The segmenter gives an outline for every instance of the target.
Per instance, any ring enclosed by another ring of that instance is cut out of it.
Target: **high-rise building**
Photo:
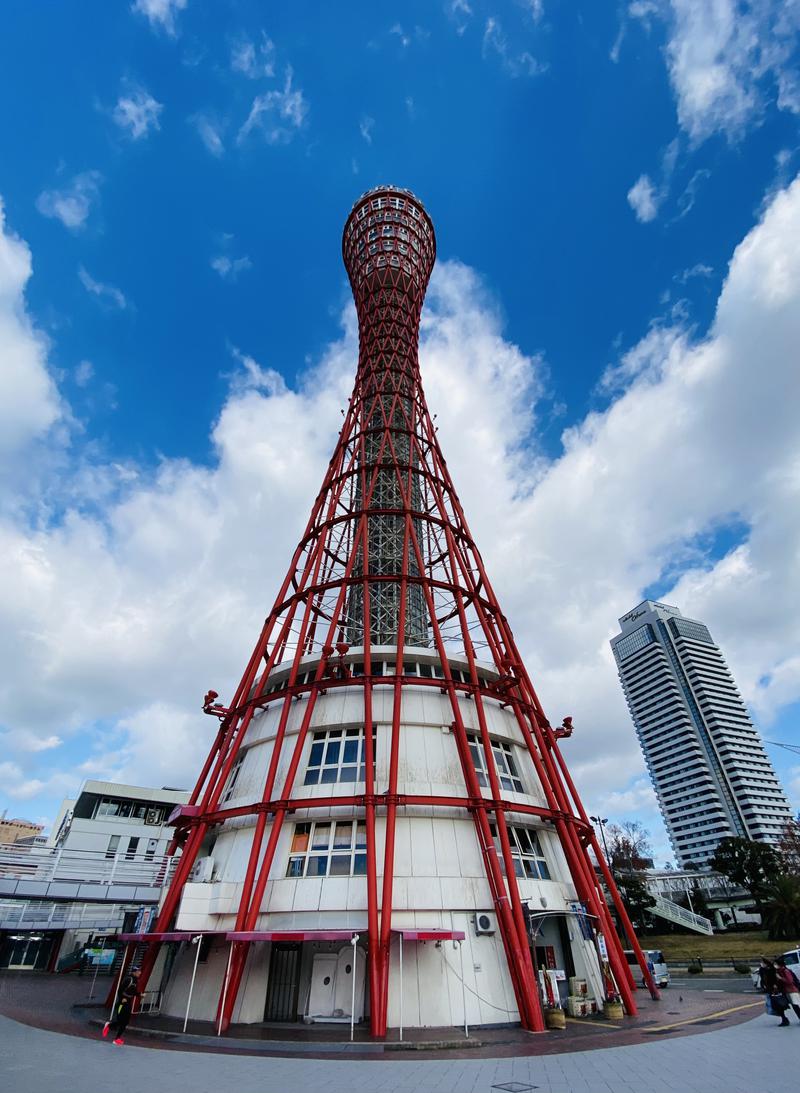
[[[735,836],[776,844],[791,814],[788,802],[722,654],[704,623],[684,617],[678,608],[647,599],[619,619],[621,633],[610,641],[624,692],[674,851],[681,865],[706,866],[721,838]]]
[[[222,1032],[230,1022],[369,1019],[372,1034],[382,1036],[389,1025],[436,1026],[520,1020],[524,1028],[541,1030],[545,1005],[559,1002],[577,976],[599,1003],[618,992],[629,1014],[635,1012],[634,984],[592,856],[597,855],[606,885],[652,991],[652,979],[559,750],[558,738],[571,733],[571,721],[554,730],[542,710],[467,524],[423,394],[418,357],[419,316],[435,257],[434,227],[422,204],[407,190],[381,186],[358,199],[344,226],[343,254],[356,302],[360,339],[358,369],[336,446],[306,528],[238,688],[226,705],[209,691],[203,708],[221,724],[192,796],[174,820],[183,851],[153,932],[129,940],[148,942],[142,977],[161,993],[162,1011],[215,1021]],[[202,935],[202,951],[187,944],[167,958],[164,949]]]

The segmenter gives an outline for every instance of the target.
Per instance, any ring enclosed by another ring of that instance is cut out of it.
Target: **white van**
[[[647,963],[655,982],[658,987],[668,987],[670,983],[670,974],[662,950],[643,950]],[[629,965],[638,967],[638,962],[634,950],[625,950],[625,956]],[[644,986],[644,980],[641,985]]]

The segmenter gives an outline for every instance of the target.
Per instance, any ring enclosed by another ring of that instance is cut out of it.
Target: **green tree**
[[[763,888],[760,909],[763,924],[767,927],[770,939],[793,940],[800,936],[800,879],[795,876],[784,875],[776,877]]]
[[[771,846],[739,837],[728,837],[721,840],[710,863],[712,869],[724,876],[732,882],[748,890],[753,896],[757,906],[762,907],[764,889],[783,873],[781,857]]]

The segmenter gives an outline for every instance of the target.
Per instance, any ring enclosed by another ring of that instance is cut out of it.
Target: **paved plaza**
[[[517,1083],[548,1093],[795,1093],[797,1086],[797,1060],[800,1053],[800,1023],[781,1031],[774,1020],[760,1016],[741,1025],[679,1039],[634,1046],[527,1058],[363,1061],[221,1055],[204,1052],[167,1050],[129,1045],[118,1048],[106,1042],[46,1031],[0,1017],[0,1057],[5,1089],[21,1093],[138,1093],[152,1090],[173,1093],[417,1093],[493,1093],[493,1087]]]
[[[703,1026],[718,1025],[713,1031],[694,1032],[683,1020],[665,1015],[647,1030],[650,1038],[640,1043],[580,1050],[581,1039],[562,1040],[559,1053],[548,1053],[548,1037],[533,1039],[543,1053],[486,1057],[493,1045],[472,1053],[441,1052],[421,1059],[416,1052],[370,1058],[314,1058],[307,1055],[232,1054],[229,1040],[226,1052],[192,1049],[191,1040],[162,1046],[133,1034],[122,1048],[101,1039],[97,1028],[68,1004],[69,997],[87,985],[49,978],[36,981],[0,977],[0,1009],[17,1017],[0,1016],[0,1069],[4,1088],[15,1093],[161,1093],[361,1093],[497,1093],[498,1087],[525,1093],[526,1086],[545,1093],[795,1093],[800,1052],[800,1024],[793,1017],[790,1029],[779,1029],[776,1019],[765,1016],[759,998],[727,990],[705,991]],[[606,1042],[610,1045],[616,1034],[609,1030]]]

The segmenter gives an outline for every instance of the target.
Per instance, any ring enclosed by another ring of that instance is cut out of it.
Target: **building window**
[[[105,855],[106,859],[113,859],[117,853],[120,841],[120,836],[115,835],[110,837],[107,849]]]
[[[226,803],[233,797],[234,790],[244,759],[244,755],[240,755],[235,761],[230,774],[228,783],[222,797],[222,802]]]
[[[533,829],[508,826],[508,832],[514,866],[515,875],[520,878],[550,880],[549,870],[536,833]],[[495,825],[490,824],[491,832],[501,863],[503,863],[502,851]]]
[[[645,624],[637,629],[614,645],[613,650],[617,661],[621,662],[648,645],[655,641],[653,630],[649,624]]]
[[[363,727],[346,729],[332,729],[314,733],[308,764],[304,780],[304,785],[332,784],[342,782],[365,782],[365,736]],[[373,725],[373,755],[375,743],[375,729]]]
[[[505,742],[492,740],[491,745],[498,777],[501,788],[519,792],[523,792],[523,786],[514,762],[512,745]],[[486,787],[490,784],[485,762],[485,753],[481,738],[474,734],[468,734],[467,739],[480,786]]]
[[[126,860],[132,860],[135,856],[139,843],[139,837],[129,837],[126,855]]]
[[[286,876],[295,878],[329,876],[354,876],[366,874],[366,825],[363,821],[347,821],[303,823],[295,825]]]

